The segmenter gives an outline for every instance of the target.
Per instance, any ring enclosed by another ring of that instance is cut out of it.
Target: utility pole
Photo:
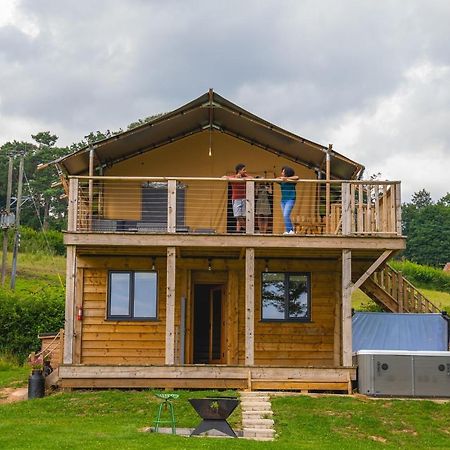
[[[16,214],[15,233],[13,253],[13,257],[12,266],[10,287],[13,291],[15,288],[15,283],[17,264],[18,251],[20,238],[20,212],[22,197],[23,174],[24,168],[24,154],[21,154],[20,158],[19,169],[19,174],[17,194]]]
[[[3,233],[3,241],[2,264],[2,271],[1,278],[2,286],[4,286],[6,278],[7,253],[8,241],[8,230],[10,223],[10,208],[12,189],[13,158],[10,154],[9,156],[8,171],[7,190],[5,212],[5,221]]]

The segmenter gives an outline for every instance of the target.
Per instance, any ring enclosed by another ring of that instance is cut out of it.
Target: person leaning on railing
[[[295,204],[296,198],[296,183],[293,182],[296,181],[300,178],[295,175],[294,169],[288,166],[284,166],[281,172],[281,176],[277,177],[278,179],[283,180],[280,182],[281,192],[281,207],[284,221],[285,229],[284,234],[294,234],[294,230],[291,218],[290,216]]]
[[[239,234],[241,231],[245,232],[246,218],[246,183],[231,183],[232,193],[233,216],[235,217],[236,221],[236,230]],[[236,172],[234,176],[225,176],[221,178],[233,179],[248,178],[252,176],[247,173],[245,164],[240,163],[235,166],[235,172]]]

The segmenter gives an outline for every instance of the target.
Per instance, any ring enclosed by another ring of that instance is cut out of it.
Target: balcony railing
[[[280,204],[282,192],[279,179],[240,179],[173,177],[74,177],[70,179],[68,231],[89,232],[185,233],[200,234],[233,234],[237,232],[236,220],[233,215],[231,192],[231,183],[245,184],[245,222],[239,232],[249,234],[283,234],[285,226]],[[296,202],[290,215],[296,235],[376,235],[401,236],[401,212],[400,183],[383,181],[344,181],[300,180],[295,182]]]

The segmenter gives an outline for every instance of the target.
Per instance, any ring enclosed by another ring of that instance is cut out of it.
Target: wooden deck
[[[99,366],[61,365],[59,369],[59,374],[58,386],[64,388],[149,388],[190,389],[194,388],[211,389],[282,390],[321,391],[339,391],[347,393],[351,393],[351,381],[356,379],[356,368],[337,368],[331,367],[315,368],[307,367],[301,368],[250,366],[195,365],[173,366]]]

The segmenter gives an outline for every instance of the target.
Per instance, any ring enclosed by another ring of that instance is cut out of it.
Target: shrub
[[[63,241],[63,235],[60,231],[50,230],[45,232],[41,231],[37,231],[28,227],[20,227],[20,253],[43,253],[55,255],[65,255],[65,247]],[[9,247],[12,251],[14,239],[14,230],[10,230],[9,235]]]
[[[394,260],[389,263],[395,270],[400,271],[411,282],[421,287],[437,290],[444,292],[450,293],[450,275],[439,269],[414,263],[407,260],[403,261],[396,261]]]
[[[37,334],[47,332],[57,332],[64,325],[64,289],[61,287],[47,286],[36,292],[23,292],[17,293],[9,291],[0,291],[0,331],[0,353],[16,355],[22,363],[28,354],[39,349],[40,343]]]

